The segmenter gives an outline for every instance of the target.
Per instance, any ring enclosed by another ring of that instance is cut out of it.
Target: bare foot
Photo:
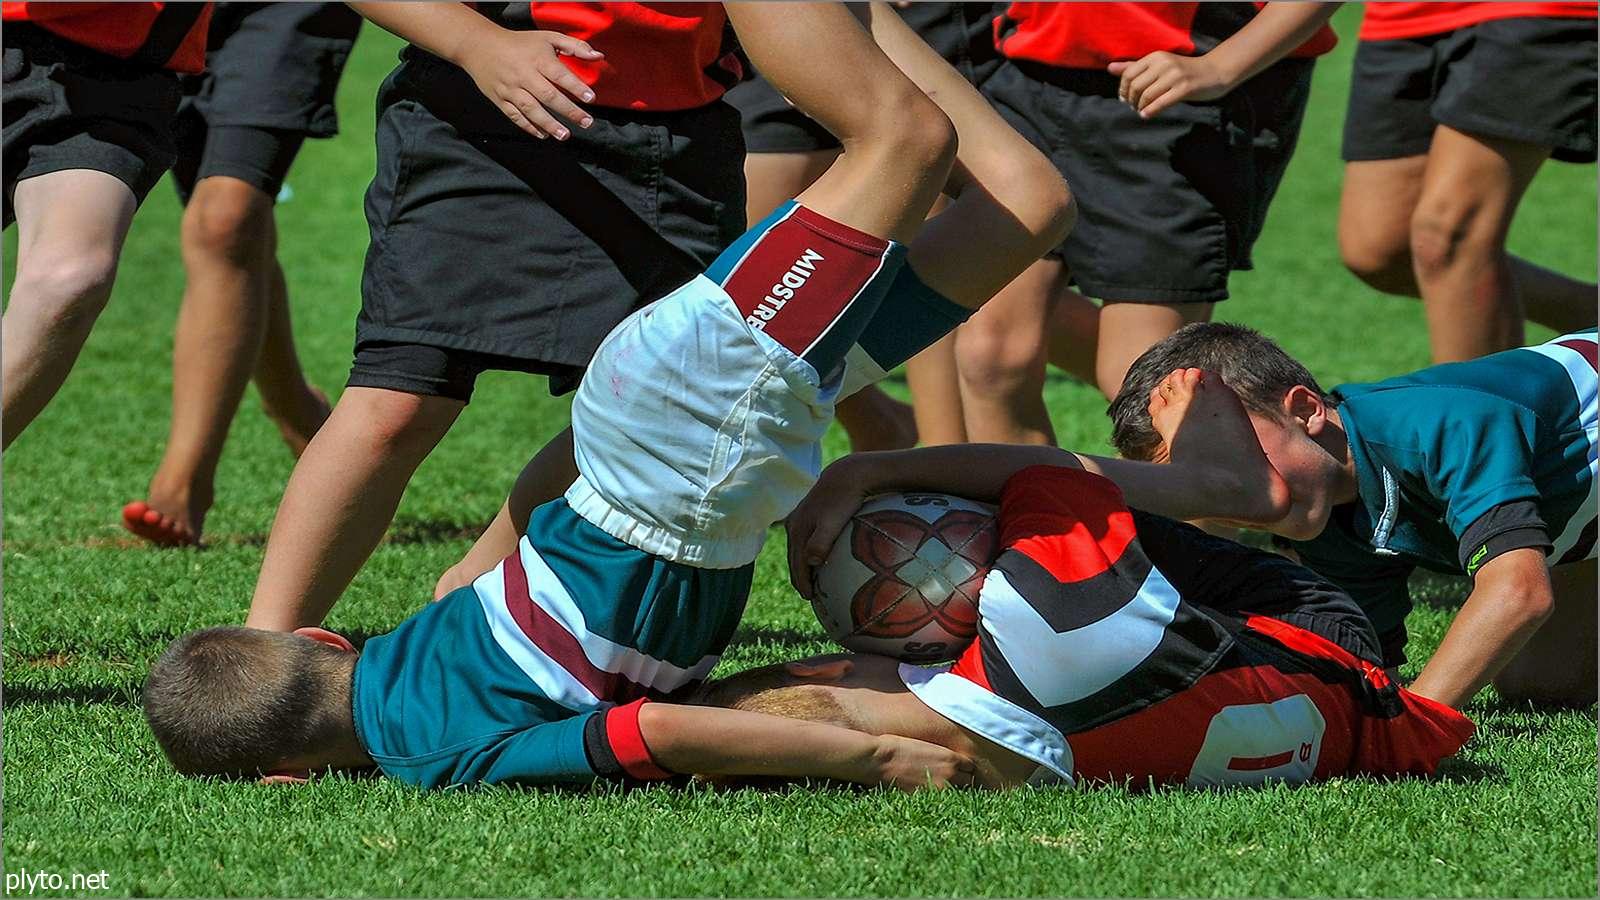
[[[836,415],[849,436],[852,452],[907,449],[915,445],[918,437],[913,409],[910,405],[890,396],[875,386],[869,386],[838,405]]]
[[[199,546],[199,530],[189,519],[165,514],[145,501],[137,500],[124,505],[121,514],[122,526],[132,533],[156,545],[166,547]]]
[[[316,387],[307,385],[304,393],[294,410],[279,410],[264,406],[266,413],[278,429],[282,438],[296,460],[301,456],[312,438],[331,413],[331,405],[325,393]]]
[[[1194,468],[1201,483],[1211,488],[1210,505],[1217,510],[1213,518],[1247,524],[1270,524],[1288,515],[1292,499],[1286,482],[1269,461],[1239,397],[1216,373],[1192,368],[1173,371],[1153,389],[1148,408],[1153,427],[1164,440],[1158,452],[1158,460]]]

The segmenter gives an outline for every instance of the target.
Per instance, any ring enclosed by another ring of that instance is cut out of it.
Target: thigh
[[[1096,376],[1102,391],[1108,398],[1117,396],[1127,372],[1135,360],[1152,346],[1191,322],[1210,321],[1215,304],[1205,302],[1170,303],[1107,302],[1101,307],[1098,331],[1098,345],[1095,362]]]
[[[1474,228],[1503,243],[1516,208],[1540,167],[1549,156],[1550,148],[1542,145],[1463,132],[1446,125],[1439,125],[1427,158],[1417,210],[1424,215],[1436,210],[1470,210]]]
[[[1585,705],[1595,703],[1597,672],[1597,581],[1595,560],[1587,560],[1553,568],[1550,573],[1556,600],[1553,614],[1494,680],[1504,699],[1560,705]]]
[[[14,201],[17,213],[19,269],[26,267],[30,258],[46,256],[51,259],[91,256],[114,261],[119,253],[139,201],[125,182],[111,174],[91,169],[69,169],[52,172],[23,180],[15,188]]]

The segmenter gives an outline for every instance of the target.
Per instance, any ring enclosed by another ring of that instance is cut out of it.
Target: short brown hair
[[[1219,373],[1224,383],[1236,392],[1246,409],[1265,416],[1280,417],[1282,397],[1297,384],[1323,394],[1321,387],[1309,371],[1273,341],[1251,328],[1235,324],[1206,322],[1187,325],[1141,354],[1128,370],[1118,394],[1106,410],[1113,423],[1112,442],[1126,459],[1152,460],[1163,441],[1152,425],[1148,410],[1150,394],[1166,376],[1176,369],[1198,368]]]
[[[321,745],[329,738],[330,712],[349,703],[354,656],[296,635],[239,627],[215,627],[193,632],[177,639],[154,664],[143,688],[143,711],[159,744],[178,772],[190,775],[257,775]]]
[[[706,683],[693,695],[691,702],[699,705],[738,709],[794,719],[821,722],[855,730],[861,730],[855,720],[824,686],[799,681],[789,674],[784,663],[749,670]]]

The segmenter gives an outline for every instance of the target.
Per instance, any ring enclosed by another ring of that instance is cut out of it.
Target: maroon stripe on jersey
[[[803,355],[822,338],[882,269],[890,243],[830,220],[804,207],[795,207],[794,212],[771,227],[753,245],[722,285],[752,328],[760,329],[798,357]]]
[[[1600,360],[1597,360],[1597,350],[1600,346],[1595,340],[1571,339],[1555,342],[1560,346],[1566,347],[1579,353],[1592,367],[1600,371]]]
[[[1255,757],[1234,757],[1229,760],[1227,768],[1234,771],[1257,771],[1275,768],[1288,763],[1294,758],[1294,751],[1284,751],[1280,753],[1267,756]]]
[[[520,551],[503,560],[504,585],[507,607],[513,619],[524,634],[536,647],[570,674],[599,699],[624,703],[648,696],[650,690],[618,673],[607,672],[593,665],[585,655],[576,637],[570,633],[531,598],[526,574],[521,564]]]

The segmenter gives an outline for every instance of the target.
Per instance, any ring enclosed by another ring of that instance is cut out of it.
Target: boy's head
[[[143,709],[155,737],[174,767],[186,775],[248,776],[319,769],[338,762],[327,758],[329,751],[346,745],[351,726],[351,682],[356,654],[347,641],[322,629],[305,629],[293,634],[238,627],[215,627],[193,632],[175,640],[154,665],[143,689]]]
[[[1268,460],[1289,485],[1293,504],[1289,515],[1270,529],[1290,538],[1307,539],[1319,534],[1325,526],[1340,482],[1345,439],[1332,416],[1332,406],[1314,376],[1273,341],[1250,328],[1228,323],[1192,323],[1146,350],[1130,367],[1119,392],[1107,410],[1113,425],[1112,442],[1126,459],[1165,460],[1167,447],[1153,426],[1149,410],[1152,393],[1174,369],[1197,368],[1216,373],[1239,396]]]

